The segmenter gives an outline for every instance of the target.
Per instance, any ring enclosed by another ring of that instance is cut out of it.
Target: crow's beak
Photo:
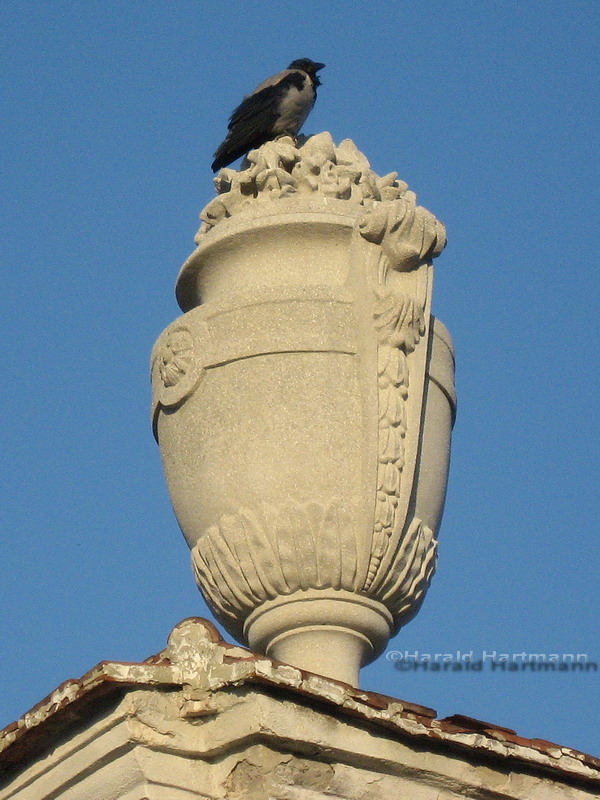
[[[326,67],[327,66],[323,63],[315,63],[313,70],[316,72]]]

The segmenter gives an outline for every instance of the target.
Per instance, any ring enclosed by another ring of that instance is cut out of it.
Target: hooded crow
[[[314,62],[310,59],[304,58],[293,61],[287,69],[267,79],[245,98],[233,112],[229,120],[227,136],[215,153],[212,168],[214,172],[236,160],[250,150],[258,147],[267,141],[285,135],[296,136],[312,108],[316,98],[316,89],[320,82],[316,73],[325,67],[325,64]]]

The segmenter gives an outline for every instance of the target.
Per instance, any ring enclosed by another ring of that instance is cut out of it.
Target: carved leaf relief
[[[437,561],[437,543],[431,530],[421,520],[414,518],[406,531],[399,538],[396,552],[388,568],[375,578],[373,585],[373,592],[389,609],[396,620],[404,624],[418,611],[435,570]]]
[[[412,352],[425,332],[424,310],[414,299],[402,294],[394,294],[390,292],[376,292],[374,312],[375,326],[377,330],[380,344],[392,348],[399,348],[406,354]],[[392,379],[398,386],[403,380],[405,375],[399,375],[395,378],[392,370]],[[398,363],[398,369],[405,370],[405,364]],[[392,358],[388,354],[384,358]]]
[[[291,502],[279,508],[263,505],[259,513],[243,508],[236,514],[223,516],[218,525],[211,526],[192,551],[192,561],[197,581],[208,603],[221,619],[235,628],[259,605],[274,598],[309,589],[341,589],[368,596],[385,604],[399,624],[417,610],[435,568],[436,543],[430,530],[419,520],[413,520],[405,535],[400,538],[386,574],[377,574],[370,588],[357,582],[357,546],[351,517],[334,501],[326,509],[315,503],[302,504]]]
[[[272,598],[311,588],[326,588],[356,590],[357,560],[356,535],[352,516],[335,501],[324,507],[316,503],[301,504],[291,501],[277,508],[264,504],[259,512],[242,508],[237,514],[223,516],[217,525],[211,526],[192,550],[192,559],[198,582],[211,606],[226,619],[235,624],[258,605]]]

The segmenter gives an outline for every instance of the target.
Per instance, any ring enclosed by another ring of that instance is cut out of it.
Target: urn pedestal
[[[379,178],[349,140],[336,148],[328,134],[320,134],[299,147],[288,138],[269,143],[249,155],[250,166],[243,171],[223,170],[215,181],[219,194],[205,210],[197,248],[181,270],[176,293],[184,313],[161,334],[152,353],[153,423],[175,512],[191,551],[197,582],[214,614],[231,634],[257,651],[286,662],[357,685],[359,668],[379,656],[392,634],[418,611],[435,567],[437,533],[443,508],[454,406],[453,359],[450,334],[431,314],[432,259],[445,246],[445,230],[394,175]]]

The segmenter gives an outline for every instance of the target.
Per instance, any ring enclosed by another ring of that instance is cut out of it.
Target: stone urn
[[[336,146],[325,132],[299,143],[285,137],[251,152],[243,170],[223,169],[215,180],[218,194],[203,211],[196,249],[180,271],[176,294],[183,313],[161,334],[152,353],[153,423],[176,516],[191,550],[194,573],[206,601],[226,630],[252,649],[284,662],[358,685],[358,670],[382,653],[390,637],[418,611],[435,568],[437,532],[443,509],[455,404],[452,343],[446,328],[431,315],[432,260],[445,246],[445,229],[394,174],[379,178],[349,139]]]

